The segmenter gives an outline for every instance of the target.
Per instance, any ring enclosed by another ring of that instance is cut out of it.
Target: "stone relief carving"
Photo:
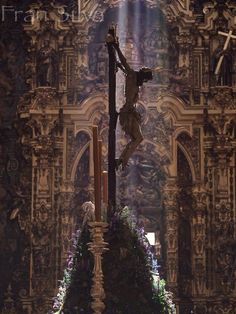
[[[226,301],[223,302],[223,305],[219,304],[218,304],[213,307],[213,312],[211,313],[216,314],[216,313],[223,314],[233,314],[234,312],[235,306],[234,308],[235,304],[236,303],[231,303],[231,302],[226,300]]]
[[[172,291],[176,293],[178,289],[177,279],[178,265],[178,229],[177,196],[179,189],[175,181],[168,180],[163,187],[163,203],[165,208],[166,214],[165,213],[166,219],[166,237],[165,241],[167,246],[167,254],[166,258],[167,270],[167,274],[168,285]]]
[[[205,254],[206,250],[206,224],[207,202],[207,195],[206,191],[199,186],[195,186],[193,189],[193,193],[194,199],[193,207],[195,211],[192,218],[192,226],[193,246],[195,258],[193,263],[194,267],[194,293],[197,295],[204,295],[206,290],[206,261],[205,263],[206,258]]]
[[[145,122],[144,123],[143,130],[144,138],[148,138],[151,136],[154,143],[160,143],[168,152],[170,149],[170,137],[173,132],[174,128],[171,125],[170,121],[166,121],[164,112],[159,112],[155,109],[151,109],[146,112]]]
[[[32,223],[32,232],[33,236],[32,240],[33,248],[33,262],[34,272],[35,276],[40,276],[43,274],[50,272],[51,262],[51,258],[50,237],[54,231],[53,225],[53,221],[50,214],[50,207],[46,204],[42,203],[40,207],[35,214]],[[36,289],[38,288],[34,287]]]
[[[220,246],[217,250],[216,264],[217,278],[217,288],[225,295],[231,294],[235,286],[235,275],[234,275],[236,267],[235,260],[235,243],[230,244],[224,243],[224,247]]]

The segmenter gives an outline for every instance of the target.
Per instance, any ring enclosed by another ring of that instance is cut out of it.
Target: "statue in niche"
[[[55,49],[50,46],[50,42],[47,38],[47,40],[45,40],[43,46],[39,51],[37,57],[37,85],[40,86],[50,86],[55,87],[56,85],[57,65],[57,58]]]
[[[228,47],[225,51],[224,48],[224,38],[220,37],[218,46],[214,51],[212,55],[212,71],[214,72],[217,66],[219,60],[222,55],[224,57],[223,58],[221,66],[219,72],[219,74],[215,76],[215,84],[218,86],[231,86],[232,84],[232,57],[229,49]]]

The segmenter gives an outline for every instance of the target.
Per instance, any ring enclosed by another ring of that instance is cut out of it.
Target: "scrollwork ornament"
[[[180,33],[180,34],[176,36],[177,43],[178,43],[180,47],[183,51],[187,51],[190,47],[194,45],[195,41],[194,37],[190,34],[186,32],[187,33]]]
[[[213,97],[214,102],[217,108],[228,109],[234,109],[236,108],[236,104],[234,98],[232,94],[232,88],[228,87],[215,87],[211,89],[211,93]]]

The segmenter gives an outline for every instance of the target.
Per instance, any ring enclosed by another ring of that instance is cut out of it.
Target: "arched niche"
[[[76,181],[78,184],[78,171],[79,167],[82,168],[81,163],[82,157],[83,159],[85,155],[88,154],[88,165],[90,164],[89,161],[90,155],[89,157],[90,149],[90,140],[91,138],[89,133],[83,130],[81,130],[76,134],[75,143],[77,150],[76,149],[76,154],[73,165],[71,173],[71,181],[74,182]],[[89,165],[88,168],[88,178],[90,173]],[[82,176],[81,179],[82,181]]]
[[[91,178],[90,174],[91,172],[91,139],[89,134],[84,131],[79,131],[76,136],[76,141],[79,148],[72,168],[71,178],[71,182],[73,182],[74,190],[72,205],[71,211],[73,218],[74,223],[74,228],[77,228],[80,223],[82,219],[81,214],[81,205],[86,201],[92,200],[91,190],[90,192]]]
[[[193,179],[195,182],[199,170],[195,164],[196,161],[193,162],[193,154],[183,144],[184,140],[181,138],[184,137],[186,138],[188,142],[188,147],[191,147],[190,142],[194,143],[193,142],[193,138],[196,140],[195,136],[196,130],[200,130],[198,125],[202,124],[202,110],[199,110],[199,108],[189,108],[183,100],[173,95],[169,94],[165,94],[157,99],[156,107],[158,112],[162,114],[166,123],[171,125],[172,131],[169,135],[169,147],[170,163],[168,167],[171,177],[177,177],[177,152],[179,147],[184,154],[188,161]]]
[[[177,153],[177,169],[178,181],[179,192],[177,196],[178,202],[178,281],[179,295],[186,298],[190,297],[192,293],[192,248],[191,225],[191,217],[193,209],[192,198],[192,189],[193,181],[192,172],[187,158],[186,157],[186,152],[184,153],[180,146],[178,146]]]
[[[182,144],[181,142],[185,140],[186,139],[191,141],[191,137],[188,133],[184,131],[179,134],[177,138],[177,159],[179,158],[179,152],[183,152],[182,153],[186,159],[187,160],[189,169],[190,169],[191,181],[195,182],[196,178],[195,169],[192,159],[189,152],[188,151]],[[177,167],[178,175],[179,173],[178,166]],[[177,166],[178,164],[178,162],[177,160]]]

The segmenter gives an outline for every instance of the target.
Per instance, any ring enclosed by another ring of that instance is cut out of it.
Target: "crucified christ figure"
[[[123,170],[127,164],[129,159],[138,146],[142,141],[143,137],[140,125],[141,125],[141,117],[140,113],[136,110],[136,104],[138,100],[139,92],[139,87],[143,85],[143,83],[152,80],[152,70],[148,68],[143,67],[138,71],[134,71],[129,65],[120,49],[118,40],[110,35],[108,36],[107,42],[111,43],[117,52],[118,56],[120,62],[117,62],[117,66],[124,72],[125,76],[125,103],[120,110],[119,115],[119,119],[121,126],[123,130],[130,138],[130,142],[127,144],[116,163],[117,170],[121,164]]]

